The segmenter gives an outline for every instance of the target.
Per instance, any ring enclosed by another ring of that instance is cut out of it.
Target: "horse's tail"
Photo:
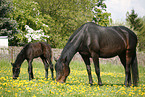
[[[132,71],[133,85],[136,86],[138,85],[139,78],[138,67],[137,58],[136,53],[134,58],[132,59],[135,59],[131,61],[134,61],[132,63],[134,64],[131,65]]]

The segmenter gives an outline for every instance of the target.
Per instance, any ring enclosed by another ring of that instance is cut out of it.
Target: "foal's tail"
[[[132,61],[133,64],[131,65],[132,71],[133,85],[136,86],[138,85],[139,79],[138,66],[137,61],[137,57],[136,54],[133,61],[132,59],[133,63]]]

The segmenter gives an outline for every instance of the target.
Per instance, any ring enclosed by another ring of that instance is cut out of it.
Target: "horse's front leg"
[[[92,56],[95,68],[95,71],[98,78],[98,85],[100,85],[101,87],[102,83],[100,75],[99,60],[99,55],[94,52],[93,54],[92,52]]]
[[[86,65],[86,67],[89,79],[89,84],[92,85],[93,85],[93,81],[91,72],[90,61],[89,57],[82,55],[81,55]]]
[[[29,79],[30,80],[34,79],[33,72],[32,68],[33,70],[32,64],[32,60],[27,60],[28,62],[28,67]]]

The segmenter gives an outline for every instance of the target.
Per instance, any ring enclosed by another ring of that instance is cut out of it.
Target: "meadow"
[[[139,66],[139,77],[140,77],[138,86],[136,87],[130,86],[132,87],[125,87],[124,84],[125,77],[124,70],[123,66],[121,65],[104,64],[100,64],[101,72],[101,76],[103,84],[103,86],[99,86],[97,83],[97,78],[94,70],[94,66],[93,64],[91,65],[92,69],[92,74],[94,82],[92,87],[88,83],[88,77],[85,65],[83,62],[77,61],[72,61],[70,65],[71,72],[66,81],[67,82],[62,84],[52,80],[51,78],[50,69],[49,72],[49,77],[47,81],[44,76],[45,76],[44,66],[41,61],[34,60],[33,65],[33,71],[35,79],[29,81],[28,76],[28,66],[26,61],[22,64],[21,69],[21,71],[18,79],[13,81],[12,76],[12,67],[9,61],[5,60],[0,60],[0,96],[3,97],[49,97],[99,97],[145,97],[145,67],[140,65]],[[54,72],[54,77],[56,76]]]

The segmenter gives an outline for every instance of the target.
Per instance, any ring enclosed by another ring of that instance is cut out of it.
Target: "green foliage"
[[[17,26],[17,22],[14,20],[9,18],[8,14],[11,10],[12,9],[11,4],[12,3],[8,0],[0,0],[0,35],[3,36],[8,36],[9,40],[9,45],[15,45],[10,41],[15,41],[15,37],[14,34],[17,33],[18,33]],[[17,45],[17,42],[14,43]]]
[[[145,17],[141,18],[139,18],[137,12],[136,14],[134,10],[133,9],[129,15],[129,12],[127,12],[127,16],[126,20],[130,26],[130,28],[137,32],[138,40],[138,47],[139,51],[145,51]]]
[[[96,5],[96,3],[100,3],[97,5],[100,7],[100,11],[99,9],[101,16],[99,17],[100,19],[100,21],[95,22],[101,25],[104,25],[108,23],[108,16],[107,12],[102,13],[104,12],[101,10],[105,10],[104,7],[105,6],[107,6],[104,3],[101,5],[102,2],[94,0],[60,0],[62,1],[58,0],[34,0],[39,3],[41,9],[42,15],[47,14],[48,14],[52,17],[55,22],[55,26],[53,26],[54,29],[52,31],[50,36],[50,40],[54,47],[58,47],[61,48],[66,44],[67,40],[72,33],[79,27],[83,24],[89,21],[92,21],[93,14],[92,10]],[[98,10],[95,11],[98,12]]]
[[[9,15],[10,18],[16,20],[18,24],[18,27],[17,27],[20,31],[20,33],[15,35],[16,36],[14,38],[18,41],[17,45],[23,45],[25,44],[27,40],[24,36],[28,33],[25,28],[25,25],[27,25],[33,29],[35,30],[39,30],[40,29],[44,31],[45,35],[51,36],[50,37],[48,40],[49,44],[54,48],[63,48],[71,34],[79,27],[83,24],[87,22],[89,22],[93,20],[98,24],[106,27],[109,22],[110,13],[107,13],[106,10],[106,6],[104,2],[103,1],[105,0],[13,0],[13,13],[12,11]],[[95,11],[95,13],[92,12],[92,9],[96,10]],[[94,16],[95,14],[95,18],[93,18]],[[13,41],[12,41],[13,43],[15,42]]]
[[[56,24],[52,25],[52,29],[50,34],[50,41],[53,45],[53,47],[57,47],[62,48],[66,43],[68,38],[74,31],[75,30],[79,27],[84,23],[88,21],[91,21],[91,18],[93,15],[91,11],[91,5],[89,0],[60,0],[62,1],[58,0],[34,0],[39,3],[41,9],[42,15],[48,14],[49,15],[50,15],[55,22],[55,23]]]
[[[102,26],[106,26],[110,23],[108,22],[113,20],[110,18],[111,14],[111,13],[106,12],[106,7],[107,9],[106,3],[105,5],[104,0],[97,0],[97,3],[95,3],[94,11],[93,12],[94,14],[93,21],[96,21],[94,22]]]
[[[138,18],[138,14],[137,13],[136,14],[134,10],[135,9],[131,10],[131,13],[127,12],[126,16],[127,16],[126,20],[129,24],[131,29],[135,30],[136,31],[141,31],[143,27],[143,21],[142,23],[141,18]]]
[[[39,11],[40,7],[39,7],[38,3],[31,0],[13,0],[13,6],[14,6],[12,15],[11,17],[17,21],[19,26],[18,28],[22,30],[23,31],[25,31],[25,25],[29,25],[32,29],[36,30],[41,28],[43,25],[43,17],[41,16],[41,12]]]
[[[141,31],[137,33],[139,33],[138,36],[138,41],[139,39],[138,43],[139,41],[138,49],[139,47],[139,51],[144,51],[145,53],[145,16],[142,18],[141,19],[143,22],[143,27]]]
[[[19,39],[18,41],[18,45],[23,45],[27,43],[27,40],[25,36],[28,32],[26,31],[25,26],[26,25],[30,26],[32,29],[36,30],[40,29],[44,31],[45,34],[49,34],[50,32],[50,25],[52,26],[54,21],[52,19],[49,15],[43,15],[42,17],[42,14],[40,10],[40,7],[38,3],[33,1],[34,0],[13,0],[13,11],[10,15],[11,18],[16,20],[18,23],[18,29],[22,30],[20,31],[22,32],[18,34],[15,36]]]

